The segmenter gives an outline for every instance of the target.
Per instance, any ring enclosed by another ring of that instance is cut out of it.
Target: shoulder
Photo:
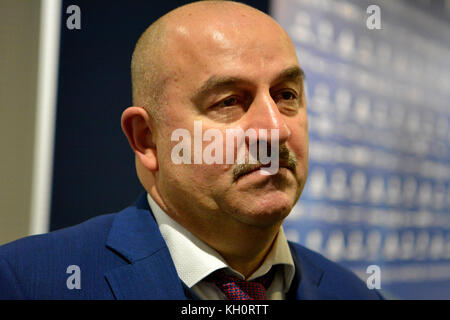
[[[49,253],[49,250],[59,250],[59,248],[71,251],[84,246],[88,244],[90,248],[97,243],[104,243],[113,220],[116,214],[109,214],[96,217],[74,226],[69,227],[43,234],[30,236],[19,239],[6,244],[0,247],[0,257],[8,258],[13,261],[17,258],[24,259],[31,259],[40,257],[44,253]]]
[[[344,267],[339,264],[328,259],[322,255],[303,246],[297,243],[289,242],[292,252],[293,250],[301,267],[300,273],[312,273],[321,274],[318,278],[318,284],[320,288],[332,293],[340,299],[384,299],[377,290],[368,289],[366,283],[357,276],[350,270]]]
[[[104,267],[108,265],[115,265],[120,264],[119,258],[108,250],[105,245],[109,230],[116,214],[109,214],[93,218],[78,225],[45,234],[26,237],[6,244],[0,247],[0,299],[51,299],[55,287],[66,289],[66,283],[70,266],[78,266],[84,274],[89,274],[90,277],[96,277],[104,272]],[[74,293],[66,290],[68,295]],[[95,281],[91,283],[96,286]]]

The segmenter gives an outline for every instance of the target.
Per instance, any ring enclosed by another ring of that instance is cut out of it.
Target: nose
[[[246,115],[247,128],[255,129],[258,140],[266,140],[269,145],[272,143],[272,130],[277,129],[278,131],[278,137],[279,145],[281,145],[287,141],[291,135],[291,132],[286,122],[285,117],[281,114],[279,108],[268,91],[267,93],[256,96]],[[264,134],[265,129],[267,134],[265,136]]]

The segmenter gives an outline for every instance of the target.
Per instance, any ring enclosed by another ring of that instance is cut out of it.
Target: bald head
[[[133,105],[144,107],[154,119],[161,120],[163,116],[161,111],[164,106],[165,85],[169,78],[175,76],[170,72],[175,55],[186,55],[185,48],[190,45],[196,45],[199,33],[210,33],[209,38],[217,46],[221,46],[226,50],[227,42],[220,30],[226,30],[229,34],[242,35],[242,31],[251,28],[258,28],[258,25],[279,29],[281,35],[289,38],[284,31],[271,17],[256,9],[241,3],[229,1],[198,1],[180,7],[168,13],[157,20],[142,34],[137,43],[133,54],[131,66]]]
[[[133,105],[143,107],[153,116],[157,118],[156,106],[160,103],[163,90],[163,82],[162,80],[163,68],[160,63],[160,58],[164,44],[164,19],[160,18],[151,25],[147,29],[140,37],[133,53],[131,64],[132,91]]]

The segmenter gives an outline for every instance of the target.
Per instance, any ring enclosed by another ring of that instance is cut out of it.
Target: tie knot
[[[246,281],[225,273],[224,270],[219,270],[209,275],[206,280],[214,283],[226,296],[230,300],[266,300],[266,292],[272,281],[274,275],[272,270],[260,277],[250,281]]]

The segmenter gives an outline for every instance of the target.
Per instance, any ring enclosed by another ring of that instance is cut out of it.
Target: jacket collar
[[[114,295],[118,299],[139,299],[154,300],[163,299],[167,300],[194,299],[199,298],[185,286],[179,278],[169,252],[148,204],[146,193],[143,193],[133,206],[127,208],[116,215],[107,239],[106,246],[125,259],[129,264],[108,271],[105,276]],[[296,270],[287,298],[299,300],[312,299],[337,299],[334,295],[321,289],[320,284],[324,271],[313,263],[305,254],[303,247],[295,244],[289,243]]]
[[[286,298],[290,300],[335,300],[339,298],[336,295],[324,289],[320,286],[325,272],[308,257],[307,249],[299,245],[290,242],[289,244],[296,269],[295,275],[290,289]]]
[[[117,214],[114,220],[105,245],[127,260],[129,264],[108,271],[105,276],[115,297],[119,299],[140,299],[153,300],[164,299],[171,300],[186,299],[185,290],[178,276],[167,247],[153,217],[144,192],[134,205]]]

